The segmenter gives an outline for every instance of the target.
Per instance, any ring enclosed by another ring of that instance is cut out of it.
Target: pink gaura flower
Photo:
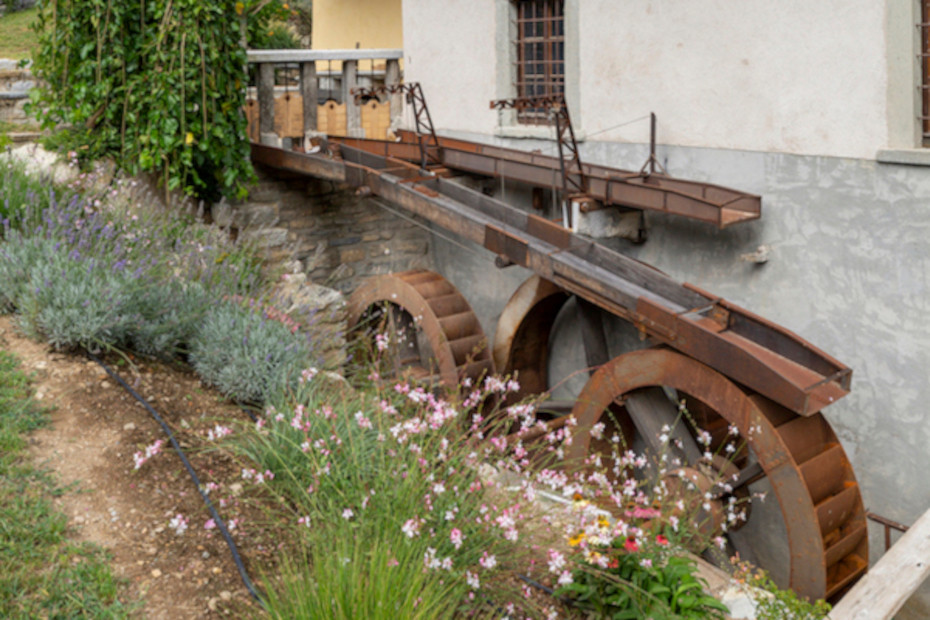
[[[455,549],[459,549],[463,543],[464,536],[461,531],[457,528],[453,528],[450,533],[450,540],[455,548]]]

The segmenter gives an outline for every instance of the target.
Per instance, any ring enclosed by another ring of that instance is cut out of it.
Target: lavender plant
[[[314,357],[313,343],[308,335],[297,332],[271,316],[263,304],[226,300],[209,308],[191,341],[190,361],[194,368],[203,378],[229,397],[242,401],[263,403],[297,384],[302,369],[319,362]]]
[[[13,182],[0,187],[0,199],[10,216],[3,221],[3,242],[0,249],[0,311],[18,311],[25,332],[48,341],[57,348],[129,348],[148,355],[170,359],[184,353],[213,298],[255,291],[260,265],[249,248],[235,245],[221,234],[196,223],[188,213],[108,205],[102,199],[114,193],[108,190],[91,199],[75,191],[68,193],[51,188],[43,194],[20,189],[32,181],[15,166],[6,172]]]

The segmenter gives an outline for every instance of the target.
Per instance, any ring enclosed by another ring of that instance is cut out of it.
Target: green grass
[[[7,352],[0,351],[0,617],[15,619],[38,618],[127,618],[131,609],[118,600],[120,585],[108,566],[105,552],[93,545],[72,543],[67,540],[67,519],[53,508],[51,497],[60,492],[47,474],[34,468],[23,458],[26,445],[26,434],[45,423],[45,413],[32,401],[28,378],[19,370],[17,360]]]
[[[30,58],[36,43],[36,34],[29,28],[39,12],[37,8],[8,14],[0,18],[0,58],[21,59]]]

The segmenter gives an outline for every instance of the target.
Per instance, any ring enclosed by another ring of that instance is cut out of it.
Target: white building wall
[[[495,5],[497,0],[404,0],[403,6],[405,81],[422,84],[434,125],[445,130],[472,131],[489,134],[494,131],[494,115],[489,109],[489,101],[495,97],[495,68],[497,60]]]
[[[888,67],[886,45],[886,9],[884,0],[606,0],[566,0],[568,38],[575,37],[578,45],[577,93],[569,93],[581,106],[571,111],[578,129],[592,138],[640,143],[648,140],[648,125],[636,124],[612,131],[604,130],[653,111],[658,115],[659,140],[662,144],[874,159],[877,150],[888,146]],[[506,21],[508,0],[403,0],[406,79],[423,83],[438,128],[494,135],[499,117],[488,109],[489,99],[511,95],[498,85],[510,83],[508,62],[498,63],[498,56],[512,53]]]

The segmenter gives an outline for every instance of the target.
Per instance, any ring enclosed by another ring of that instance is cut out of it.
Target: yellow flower
[[[609,523],[608,519],[603,515],[599,515],[597,518],[597,523],[600,528],[604,528],[604,529],[608,528],[610,524]]]
[[[185,144],[189,146],[189,145],[193,144],[194,140],[194,136],[192,132],[187,132],[186,135],[185,140]]]
[[[288,10],[289,9],[289,5],[286,3],[285,2],[282,6],[284,10]]]
[[[586,535],[582,530],[575,535],[570,537],[568,541],[570,546],[574,547],[577,546],[585,539]]]
[[[244,6],[243,2],[237,2],[235,5],[235,11],[237,15],[242,15],[245,7]]]

